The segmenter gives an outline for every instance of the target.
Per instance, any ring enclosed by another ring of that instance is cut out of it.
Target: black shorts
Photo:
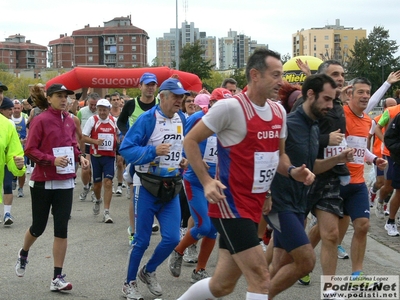
[[[332,177],[322,178],[317,178],[314,183],[310,191],[309,195],[309,199],[308,208],[307,212],[310,211],[315,215],[314,210],[317,209],[331,213],[340,217],[341,219],[343,216],[343,205],[344,201],[340,195],[340,179],[336,176]]]
[[[235,254],[259,245],[260,242],[258,236],[258,224],[254,222],[250,219],[239,218],[225,219],[215,218],[211,218],[212,223],[220,234],[219,243],[219,249],[227,249],[231,254]]]

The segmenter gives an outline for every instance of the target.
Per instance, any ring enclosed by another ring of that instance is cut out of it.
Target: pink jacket
[[[32,120],[25,148],[25,155],[37,164],[31,177],[31,180],[37,181],[63,180],[76,177],[76,173],[64,174],[58,174],[54,165],[54,162],[56,158],[53,154],[53,148],[59,147],[72,146],[74,150],[75,162],[78,162],[78,156],[80,152],[78,148],[75,133],[76,129],[74,121],[71,117],[68,112],[62,112],[49,107],[48,109],[37,116]]]

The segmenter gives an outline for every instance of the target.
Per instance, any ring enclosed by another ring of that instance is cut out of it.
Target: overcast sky
[[[391,39],[400,44],[400,0],[387,0],[383,2],[376,0],[338,0],[334,1],[288,0],[273,1],[267,0],[178,0],[178,20],[179,28],[183,21],[194,22],[195,27],[211,36],[218,38],[226,37],[229,29],[245,34],[261,44],[268,44],[269,48],[284,54],[289,53],[292,57],[291,44],[291,35],[298,30],[334,24],[336,19],[340,19],[341,26],[367,29],[367,36],[375,26],[382,26],[389,31]],[[0,42],[10,35],[19,34],[23,35],[33,43],[47,46],[49,41],[59,38],[60,33],[71,35],[74,30],[81,29],[87,24],[93,27],[103,26],[103,22],[111,20],[116,17],[132,15],[132,24],[146,31],[150,38],[148,42],[148,63],[156,56],[156,38],[160,37],[171,28],[175,28],[176,20],[176,0],[94,0],[90,1],[74,0],[63,1],[45,0],[38,1],[16,0],[2,2],[0,25]]]

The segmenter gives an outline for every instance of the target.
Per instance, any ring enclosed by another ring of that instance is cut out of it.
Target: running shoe
[[[121,196],[122,194],[122,186],[118,186],[116,192],[114,193],[118,196]]]
[[[145,272],[146,266],[145,264],[139,272],[138,271],[138,276],[141,281],[147,285],[148,289],[153,295],[157,296],[161,296],[162,294],[162,289],[157,280],[155,272]]]
[[[93,213],[94,215],[98,215],[100,212],[100,203],[102,202],[101,198],[100,200],[97,200],[93,201],[94,205],[93,206]]]
[[[385,203],[384,206],[383,210],[384,208],[384,216],[389,216],[390,213],[388,207],[387,203]]]
[[[397,228],[397,225],[395,223],[391,224],[386,223],[384,227],[386,230],[388,235],[391,236],[399,236],[399,232]]]
[[[23,277],[25,273],[26,269],[26,266],[28,263],[27,257],[21,256],[20,251],[21,253],[22,247],[18,252],[18,257],[17,262],[15,268],[16,275],[19,277]]]
[[[197,263],[198,259],[198,255],[197,248],[195,244],[193,244],[187,248],[186,249],[184,253],[183,260],[187,263],[193,263],[193,264]]]
[[[134,232],[132,232],[132,229],[130,225],[127,229],[127,230],[129,237],[129,246],[133,246],[134,240]]]
[[[64,278],[65,278],[66,275],[64,274],[62,275],[58,275],[55,279],[51,281],[50,290],[53,291],[59,291],[70,290],[72,289],[72,285],[70,282],[66,282]]]
[[[209,277],[211,276],[204,270],[206,269],[200,269],[200,270],[196,272],[194,269],[191,276],[191,283],[196,283],[196,282]]]
[[[135,281],[130,281],[130,283],[127,283],[125,282],[122,288],[122,292],[126,298],[128,300],[144,300],[143,296],[140,293],[138,289],[137,282]]]
[[[173,277],[179,277],[181,273],[181,269],[183,257],[183,255],[179,254],[177,251],[173,250],[168,259],[168,269],[170,273]]]
[[[376,193],[373,192],[372,187],[371,187],[369,191],[369,200],[371,209],[373,206],[374,208],[374,205],[376,197]]]
[[[7,211],[4,215],[4,220],[3,218],[4,224],[4,226],[9,226],[13,224],[13,219],[10,213],[8,212]]]
[[[310,279],[310,274],[308,274],[303,277],[299,279],[298,278],[298,283],[302,285],[309,285],[311,280]]]
[[[384,211],[384,204],[382,203],[377,202],[375,210],[375,215],[380,219],[384,219],[385,216]]]
[[[18,188],[17,197],[20,198],[24,197],[23,188]]]
[[[103,222],[106,223],[113,223],[113,221],[111,217],[110,218],[110,214],[109,211],[105,210],[103,214]]]
[[[155,233],[159,231],[159,228],[158,223],[157,225],[156,223],[152,225],[152,232]]]
[[[187,227],[180,227],[180,240],[182,240],[182,238],[183,238],[187,231]]]
[[[81,201],[85,201],[88,194],[90,190],[90,185],[89,183],[89,187],[86,188],[86,187],[83,188],[83,192],[81,193],[79,197]]]
[[[338,245],[337,248],[338,258],[343,259],[348,259],[349,257],[349,256],[345,249],[340,245]]]

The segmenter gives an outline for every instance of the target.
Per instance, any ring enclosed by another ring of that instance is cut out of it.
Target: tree
[[[197,40],[193,45],[187,44],[183,47],[182,53],[180,56],[180,70],[192,73],[197,75],[201,79],[207,79],[211,77],[211,72],[215,65],[216,64],[212,64],[210,60],[206,61],[203,57],[205,53],[200,44]]]
[[[0,62],[0,71],[8,71],[8,66],[2,62]]]
[[[156,57],[152,60],[151,67],[159,67],[160,65],[160,63],[158,57]]]
[[[230,77],[237,81],[237,86],[242,89],[247,85],[247,81],[245,73],[245,71],[242,67],[242,69],[235,69],[233,75]]]
[[[285,53],[287,54],[281,55],[281,60],[282,64],[284,64],[291,59],[291,57],[289,53]]]
[[[12,89],[11,88],[11,84],[17,79],[14,74],[2,70],[1,72],[0,70],[0,82],[8,87],[8,91],[4,91],[4,96],[11,98],[11,99],[14,98],[14,93]]]
[[[364,38],[356,42],[353,50],[350,50],[350,57],[346,67],[349,79],[356,77],[366,77],[372,82],[372,90],[374,91],[381,86],[386,79],[390,72],[400,69],[399,57],[394,56],[399,47],[395,40],[389,40],[389,31],[384,29],[385,28],[379,26],[373,28],[373,29],[366,39]]]
[[[223,74],[220,72],[213,70],[215,71],[211,71],[210,76],[208,79],[203,80],[203,84],[206,86],[207,90],[211,90],[211,91],[216,88],[221,86],[221,84],[226,77],[225,74]],[[227,76],[230,77],[230,76],[231,75]]]

